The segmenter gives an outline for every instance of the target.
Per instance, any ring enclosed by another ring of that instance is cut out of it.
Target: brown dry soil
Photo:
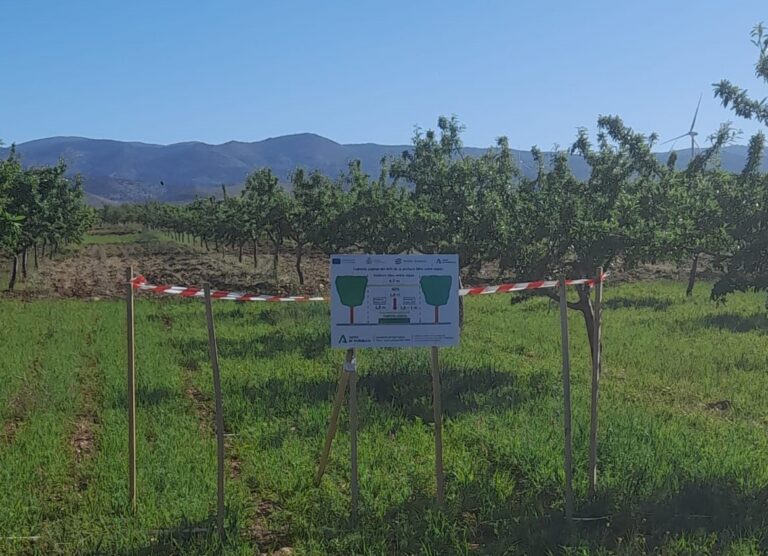
[[[324,255],[305,255],[302,265],[306,279],[304,286],[299,286],[295,266],[295,256],[288,250],[280,256],[278,271],[278,284],[274,282],[271,254],[257,254],[255,267],[253,253],[245,253],[242,264],[235,253],[217,253],[192,245],[166,241],[137,243],[85,245],[58,256],[53,260],[41,260],[39,269],[31,273],[27,281],[18,283],[14,296],[23,298],[54,297],[95,299],[120,297],[124,295],[126,269],[132,265],[135,274],[141,274],[151,283],[161,285],[200,286],[208,282],[212,288],[247,292],[283,295],[294,294],[322,294],[327,291],[327,261]]]
[[[290,295],[303,294],[326,295],[328,291],[328,258],[320,253],[305,254],[302,266],[305,276],[305,284],[300,287],[295,267],[295,255],[290,248],[284,249],[280,256],[277,284],[273,278],[272,258],[266,247],[256,255],[256,266],[253,253],[244,253],[243,262],[239,262],[236,252],[219,253],[186,243],[166,241],[85,245],[58,256],[53,260],[43,259],[38,271],[32,272],[26,282],[19,283],[13,296],[25,298],[56,297],[93,299],[121,297],[125,293],[125,270],[131,265],[136,274],[142,274],[151,284],[201,287],[205,282],[218,289],[275,295]],[[642,280],[686,280],[688,273],[687,265],[658,264],[644,266],[629,272],[612,272],[610,282],[632,282]],[[484,285],[499,283],[497,269],[489,265],[482,269],[478,276],[463,279],[465,284]],[[717,274],[703,261],[697,279],[713,279]]]

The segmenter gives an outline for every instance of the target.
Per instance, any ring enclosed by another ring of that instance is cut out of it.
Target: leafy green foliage
[[[85,204],[83,187],[79,177],[72,180],[65,177],[66,165],[62,162],[50,167],[23,169],[13,149],[9,158],[0,164],[0,253],[12,258],[13,270],[9,289],[13,289],[19,255],[23,256],[25,265],[27,250],[41,244],[49,244],[53,252],[61,246],[80,242],[94,221],[96,213]]]
[[[10,212],[9,208],[12,198],[12,186],[21,179],[22,169],[17,157],[13,152],[8,159],[0,162],[0,255],[7,255],[12,253],[18,241],[23,215]]]
[[[712,298],[723,301],[730,292],[750,289],[768,291],[768,213],[768,179],[757,170],[764,149],[765,137],[760,132],[750,140],[748,161],[739,181],[742,190],[732,205],[734,221],[732,228],[734,252],[725,265],[727,272],[713,287]],[[758,100],[749,97],[746,91],[724,80],[715,85],[715,96],[720,98],[724,106],[729,107],[739,116],[749,119],[754,119],[768,126],[768,105],[766,99]],[[751,34],[753,43],[759,52],[754,74],[768,84],[768,35],[762,23],[755,26]]]
[[[736,115],[749,119],[754,119],[768,126],[768,105],[765,98],[760,100],[749,97],[747,90],[731,83],[727,80],[722,80],[714,85],[714,92],[716,97],[720,99],[724,107],[730,107]],[[751,33],[752,43],[759,49],[758,59],[755,65],[755,76],[768,84],[768,34],[763,24],[761,23],[754,27]]]

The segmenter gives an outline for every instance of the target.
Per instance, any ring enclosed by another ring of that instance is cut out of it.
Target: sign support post
[[[444,501],[444,484],[443,461],[442,424],[441,386],[439,370],[438,347],[431,347],[431,354],[432,379],[433,393],[433,405],[435,428],[435,464],[436,486],[436,496],[438,505],[443,507]]]
[[[589,464],[589,495],[594,497],[597,487],[597,443],[599,387],[601,368],[601,344],[602,290],[603,268],[599,267],[595,279],[595,296],[593,322],[592,369],[591,412],[590,445]]]
[[[358,476],[357,438],[358,424],[357,383],[356,364],[354,350],[348,350],[351,354],[351,362],[348,355],[345,363],[345,372],[349,374],[349,418],[350,440],[350,467],[351,511],[353,522],[357,522],[358,512],[359,491]]]
[[[224,474],[224,434],[223,409],[220,372],[210,291],[210,287],[206,284],[204,288],[205,303],[209,345],[209,355],[212,367],[215,399],[215,414],[217,445],[217,527],[220,538],[225,539],[224,519],[225,515]]]
[[[127,283],[126,298],[127,342],[127,382],[128,394],[127,398],[128,406],[128,451],[129,499],[131,511],[135,513],[137,504],[136,455],[136,421],[135,417],[136,407],[135,366],[135,331],[134,312],[133,267],[129,267],[126,272]]]
[[[566,285],[565,278],[561,277],[558,284],[560,307],[562,362],[562,373],[564,400],[564,461],[565,483],[565,513],[568,520],[572,520],[573,512],[572,467],[572,445],[571,412],[570,373],[569,346],[569,334],[568,329]]]
[[[347,371],[347,366],[350,365],[354,358],[354,349],[349,349],[346,353],[345,362],[340,374],[338,384],[336,395],[334,400],[328,430],[326,436],[324,447],[320,460],[317,472],[314,479],[314,484],[318,486],[325,471],[328,461],[333,440],[335,436],[338,424],[339,413],[344,400],[345,391],[351,374]]]

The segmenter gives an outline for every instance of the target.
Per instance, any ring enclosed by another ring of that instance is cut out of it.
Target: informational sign
[[[330,259],[331,289],[331,346],[339,348],[348,348],[446,346],[459,344],[458,255],[333,255]]]

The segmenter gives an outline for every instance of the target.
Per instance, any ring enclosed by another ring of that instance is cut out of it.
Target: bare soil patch
[[[36,399],[33,387],[35,375],[41,370],[41,361],[38,355],[32,362],[26,374],[25,379],[8,403],[5,420],[3,427],[2,444],[7,445],[13,443],[17,432],[22,425],[25,419],[35,410]]]
[[[71,440],[75,455],[75,460],[78,464],[93,454],[95,447],[95,431],[98,421],[97,409],[99,405],[100,390],[98,386],[98,360],[90,354],[86,361],[86,367],[78,373],[81,387],[81,396]],[[86,340],[87,346],[91,347],[93,343],[92,333],[88,333]]]
[[[262,500],[256,503],[255,513],[247,531],[248,538],[263,547],[278,547],[282,545],[284,546],[278,550],[284,550],[288,531],[286,526],[278,530],[269,529],[267,522],[270,516],[274,513],[280,510],[279,506],[275,503],[269,500]],[[270,552],[277,555],[281,552]]]
[[[321,294],[327,290],[327,262],[324,255],[305,255],[303,265],[306,281],[304,286],[299,286],[295,266],[295,258],[290,250],[280,255],[278,281],[274,280],[271,254],[257,254],[255,266],[252,254],[245,255],[241,263],[235,253],[215,253],[196,246],[172,242],[147,242],[149,243],[86,245],[50,260],[41,261],[40,267],[18,293],[8,295],[25,298],[48,297],[97,299],[104,298],[119,298],[125,296],[125,271],[131,265],[135,274],[141,274],[152,284],[202,287],[206,282],[216,289],[280,295],[297,294]]]

